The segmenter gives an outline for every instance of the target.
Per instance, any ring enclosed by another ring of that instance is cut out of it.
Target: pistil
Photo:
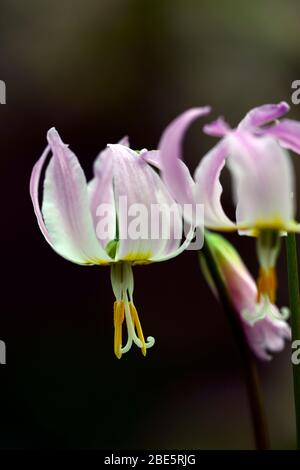
[[[122,262],[111,266],[111,278],[113,290],[116,298],[114,305],[114,351],[116,356],[120,359],[124,353],[128,352],[134,342],[141,350],[143,355],[146,356],[146,350],[154,345],[155,341],[153,337],[148,337],[146,342],[145,340],[138,314],[135,306],[133,302],[133,292],[134,284],[131,264]],[[127,332],[128,337],[125,346],[122,346],[123,334],[122,335],[123,329],[124,318],[126,322]]]

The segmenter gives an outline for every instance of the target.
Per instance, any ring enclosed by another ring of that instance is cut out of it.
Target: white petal
[[[53,155],[47,168],[45,177],[42,210],[45,223],[55,250],[64,257],[76,263],[83,264],[105,264],[110,263],[111,259],[102,248],[96,237],[89,207],[86,180],[81,167],[76,157],[61,140],[55,129],[51,129],[48,133],[48,141],[52,151]]]
[[[196,183],[195,194],[195,200],[200,204],[204,204],[204,218],[205,226],[212,229],[235,230],[235,225],[226,215],[222,207],[221,200],[221,196],[223,189],[220,182],[220,175],[226,161],[228,154],[227,141],[226,137],[203,157],[195,172],[195,179]]]
[[[267,137],[255,137],[245,132],[235,132],[228,137],[229,153],[228,165],[234,177],[235,192],[238,203],[236,213],[238,225],[251,227],[261,225],[265,227],[283,224],[287,225],[293,220],[294,214],[293,194],[294,188],[293,174],[289,154],[281,148],[274,139]]]
[[[155,239],[151,237],[151,204],[159,204],[159,197],[162,197],[159,186],[160,180],[158,176],[155,172],[140,155],[128,148],[121,145],[109,145],[113,153],[113,168],[114,188],[118,225],[118,235],[119,241],[117,255],[118,260],[144,261],[163,250],[166,244],[166,240],[162,240],[159,236]],[[141,231],[134,223],[139,221],[141,222]]]
[[[95,162],[94,167],[94,177],[88,184],[88,192],[90,208],[97,237],[104,249],[108,244],[108,243],[116,238],[117,230],[116,213],[113,186],[113,157],[112,150],[108,147],[100,153]]]

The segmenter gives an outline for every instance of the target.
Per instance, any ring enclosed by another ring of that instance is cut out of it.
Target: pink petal
[[[45,223],[52,243],[55,250],[64,257],[74,262],[81,264],[96,264],[109,263],[111,259],[102,248],[96,237],[89,207],[87,188],[85,176],[79,163],[76,157],[61,140],[56,130],[53,127],[48,133],[48,141],[53,155],[47,168],[45,177],[42,210]]]
[[[113,157],[111,148],[107,147],[99,153],[94,162],[94,177],[88,184],[88,193],[90,204],[90,208],[96,233],[99,240],[103,248],[106,248],[109,242],[115,239],[117,234],[117,224],[115,202],[113,188]],[[128,136],[125,136],[117,143],[126,147],[129,147],[129,140]],[[105,229],[105,233],[103,229],[103,225]]]
[[[118,143],[121,145],[123,145],[127,147],[131,146],[130,145],[129,138],[128,136],[124,136]]]
[[[293,172],[289,155],[270,137],[256,137],[247,132],[237,131],[228,135],[228,148],[230,156],[228,160],[229,167],[233,175],[234,188],[237,202],[237,225],[253,227],[260,223],[269,224],[281,223],[288,225],[294,216],[294,207],[292,195],[294,189]]]
[[[219,117],[218,119],[210,123],[205,125],[203,128],[204,133],[205,133],[212,136],[222,137],[226,135],[230,130],[230,127],[224,119],[223,117]]]
[[[140,156],[148,163],[154,167],[161,171],[162,167],[160,153],[161,152],[153,150],[155,151],[147,151]],[[181,166],[181,170],[182,174],[186,181],[186,184],[192,188],[194,187],[194,181],[187,166],[186,165],[182,160],[179,160],[179,165]]]
[[[291,339],[291,331],[289,325],[284,321],[273,318],[280,315],[276,306],[271,304],[270,307],[269,315],[253,324],[247,321],[242,315],[246,308],[247,312],[255,311],[257,295],[257,287],[252,277],[241,259],[239,263],[233,263],[225,267],[223,271],[229,293],[234,306],[239,315],[249,346],[256,356],[263,360],[271,360],[271,355],[267,352],[280,352],[284,347],[284,339]]]
[[[98,239],[104,249],[110,241],[115,239],[117,227],[116,220],[116,213],[113,186],[113,154],[111,148],[108,147],[101,152],[95,161],[94,166],[94,177],[88,184],[88,192],[90,207],[90,209],[92,216],[95,229]],[[108,224],[107,236],[101,228],[101,224]]]
[[[196,108],[188,110],[171,122],[164,132],[159,144],[162,175],[165,182],[172,196],[181,204],[194,202],[193,193],[193,186],[191,186],[191,179],[187,176],[186,172],[180,162],[182,150],[182,140],[186,130],[193,120],[210,112],[210,107],[204,107],[202,108]]]
[[[180,231],[181,223],[179,216],[175,217],[175,222],[171,218],[169,230],[171,237],[163,239],[158,231],[157,238],[151,237],[151,205],[161,205],[163,202],[167,207],[175,203],[168,193],[157,173],[146,162],[142,157],[132,150],[120,145],[110,145],[113,155],[114,190],[118,222],[119,236],[119,242],[117,254],[117,259],[121,260],[131,260],[135,262],[142,262],[159,254],[164,253],[181,241],[173,238],[172,233],[174,233],[176,226]],[[130,228],[132,223],[140,214],[138,205],[144,209],[145,217],[141,216],[141,221],[144,225],[144,232],[143,237],[137,237],[135,240],[131,235]],[[129,212],[136,207],[137,213]],[[126,200],[126,205],[121,202]]]
[[[166,261],[173,258],[177,256],[187,249],[194,237],[196,226],[196,225],[192,223],[189,225],[189,229],[185,239],[182,244],[178,246],[179,247],[172,251],[168,253],[163,255],[159,255],[159,254],[151,258],[150,259],[151,262],[157,262]]]
[[[278,139],[281,145],[288,149],[292,150],[296,153],[300,154],[300,122],[293,120],[288,119],[284,119],[279,123],[264,130],[265,134],[271,135]]]
[[[258,321],[253,326],[248,324],[244,323],[244,329],[250,346],[255,355],[256,355],[263,360],[270,360],[271,356],[268,352],[274,353],[279,352],[284,348],[285,343],[285,339],[291,339],[291,331],[289,326],[286,322],[278,320],[273,320],[266,316],[264,319]]]
[[[256,324],[252,325],[246,322],[242,325],[250,348],[255,355],[260,359],[264,361],[268,361],[272,359],[272,356],[267,352],[266,347],[265,335],[263,325],[264,320],[259,320]]]
[[[146,151],[141,154],[141,158],[143,158],[147,163],[160,170],[161,170],[160,153],[158,150],[154,150],[150,151]]]
[[[249,112],[245,116],[240,123],[238,127],[240,129],[247,129],[264,125],[271,121],[279,118],[288,112],[290,108],[286,102],[281,102],[277,104],[268,104],[264,105],[254,108]]]
[[[209,228],[230,229],[234,229],[235,227],[234,223],[227,217],[223,210],[221,202],[222,187],[220,181],[220,175],[228,155],[227,144],[226,138],[225,138],[203,157],[195,172],[195,182],[196,180],[195,197],[197,203],[204,204],[204,218],[205,226]]]
[[[162,240],[160,251],[155,253],[154,257],[163,256],[161,257],[168,256],[179,248],[181,241],[181,237],[183,230],[183,221],[180,208],[171,196],[164,183],[161,179],[157,174],[153,172],[152,174],[154,186],[153,187],[156,193],[157,204],[166,207],[167,211],[170,210],[170,220],[168,216],[164,219],[166,228],[166,232],[169,234],[166,239],[161,228],[160,232]]]
[[[41,172],[43,168],[46,159],[50,151],[50,147],[48,145],[40,158],[36,163],[33,168],[31,175],[30,182],[30,193],[32,201],[34,208],[35,215],[36,215],[39,227],[48,243],[52,246],[52,245],[48,231],[45,225],[43,217],[41,211],[39,201],[39,195],[38,195],[40,180]]]
[[[173,258],[185,250],[192,239],[188,234],[185,241],[182,246],[176,235],[183,230],[183,221],[181,217],[175,217],[170,228],[170,239],[161,255],[156,254],[156,256],[150,259],[156,262],[159,261],[164,261]],[[160,153],[159,151],[147,151],[142,155],[143,159],[156,168],[161,170]],[[162,203],[167,204],[171,206],[175,204],[165,185],[160,180],[160,192],[165,199]],[[183,161],[180,160],[179,163],[182,168],[182,172],[191,188],[194,186],[194,182],[188,168]],[[190,234],[191,236],[195,228],[189,219]],[[182,210],[181,206],[178,206],[178,209]]]
[[[268,351],[273,352],[280,351],[284,346],[284,339],[290,339],[291,335],[290,327],[285,321],[277,319],[280,315],[276,306],[270,303],[268,308],[267,315],[262,319],[253,323],[245,319],[245,313],[250,314],[255,313],[257,305],[257,287],[255,282],[250,273],[235,249],[224,237],[214,233],[207,233],[207,242],[208,242],[225,284],[229,296],[235,311],[246,336],[247,341],[251,349],[260,359],[267,360],[272,359]],[[215,289],[208,272],[204,269],[204,273],[211,288],[216,295]]]

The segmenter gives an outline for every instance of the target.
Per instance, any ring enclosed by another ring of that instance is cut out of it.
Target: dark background
[[[127,133],[134,148],[155,148],[165,125],[179,113],[190,106],[213,105],[212,119],[223,113],[234,126],[249,108],[267,102],[290,101],[292,80],[300,79],[299,54],[300,3],[296,0],[210,1],[174,0],[26,0],[2,0],[0,8],[0,78],[7,84],[7,104],[0,107],[1,225],[1,297],[0,338],[7,344],[7,365],[0,367],[1,424],[0,448],[149,448],[184,448],[188,449],[253,448],[247,401],[239,356],[222,310],[210,293],[200,273],[196,254],[190,251],[171,261],[135,269],[135,300],[146,335],[154,335],[156,343],[145,359],[135,347],[119,361],[113,356],[112,294],[108,267],[85,268],[69,263],[55,254],[43,239],[34,216],[28,190],[31,169],[46,145],[46,131],[54,125],[78,156],[86,174],[90,178],[93,159],[108,142],[114,143]],[[294,448],[294,426],[290,350],[288,344],[284,352],[276,355],[271,363],[259,365],[270,428],[273,448]],[[185,147],[186,159],[192,169],[215,140],[200,134],[203,121],[194,124],[188,133]],[[231,235],[253,273],[257,271],[254,240]],[[280,279],[279,305],[288,304],[284,249],[278,267]],[[222,200],[231,212],[230,193],[227,189]],[[299,118],[299,108],[292,105],[291,117]],[[294,158],[298,178],[300,165]]]

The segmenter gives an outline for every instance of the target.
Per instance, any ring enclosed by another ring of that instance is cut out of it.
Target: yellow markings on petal
[[[141,350],[143,355],[145,356],[146,354],[146,345],[142,329],[137,311],[133,303],[129,301],[129,305],[131,317],[135,327],[138,337],[142,344]]]
[[[114,352],[118,359],[120,359],[122,355],[122,350],[121,352],[122,344],[122,326],[124,319],[124,314],[125,310],[124,303],[123,301],[115,301],[114,304]]]
[[[294,221],[290,221],[286,228],[286,232],[291,233],[299,233],[300,231],[300,224],[298,222]]]
[[[211,230],[216,231],[227,232],[231,232],[239,230],[248,232],[249,235],[255,237],[259,236],[260,232],[263,230],[276,230],[282,233],[287,232],[300,232],[300,224],[293,220],[288,221],[284,221],[280,216],[276,216],[266,219],[258,219],[254,221],[235,223],[231,226],[218,225],[214,225],[210,226],[208,223],[207,227]]]
[[[122,261],[130,261],[134,264],[146,264],[150,263],[149,259],[153,256],[153,253],[150,251],[146,251],[148,252],[130,252],[125,255],[122,259]]]
[[[289,225],[290,224],[286,222],[279,216],[274,216],[274,217],[266,220],[262,219],[257,219],[253,225],[252,227],[252,231],[251,235],[255,236],[259,236],[262,230],[274,230],[279,232],[283,232],[287,231]]]
[[[260,269],[259,276],[257,280],[257,286],[258,290],[257,297],[258,303],[261,299],[262,295],[267,295],[272,303],[275,303],[276,299],[277,279],[275,268],[266,269],[262,267]]]
[[[90,266],[97,265],[104,266],[108,266],[112,263],[110,261],[102,260],[98,258],[93,258],[95,259],[88,259],[81,264],[83,265]]]

